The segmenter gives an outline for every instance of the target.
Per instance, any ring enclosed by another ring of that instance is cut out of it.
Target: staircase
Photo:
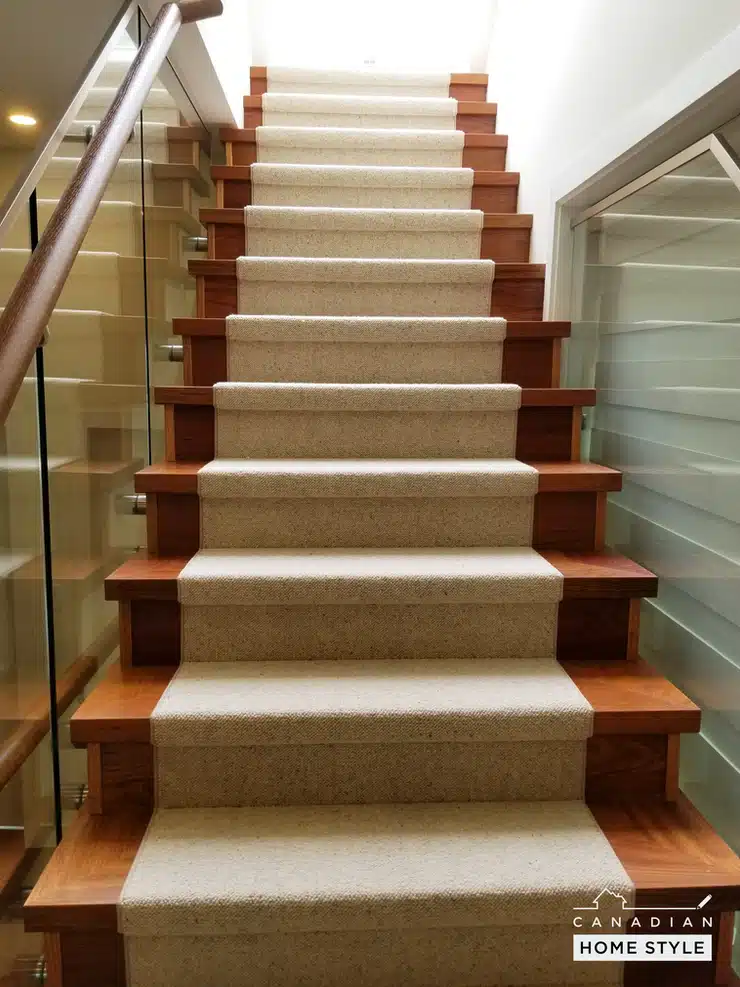
[[[106,594],[120,607],[121,661],[74,715],[71,740],[88,751],[90,797],[27,901],[26,927],[46,932],[52,984],[229,987],[280,985],[628,987],[665,982],[677,987],[728,984],[733,912],[740,903],[740,862],[677,789],[680,734],[699,730],[699,710],[637,655],[640,599],[657,593],[654,575],[604,547],[606,496],[621,486],[617,471],[579,461],[581,409],[595,402],[595,391],[559,388],[559,351],[570,325],[542,320],[545,269],[528,262],[532,217],[516,213],[518,176],[505,171],[506,138],[497,135],[485,76],[418,77],[253,69],[242,130],[223,130],[227,164],[212,167],[218,206],[200,211],[208,232],[209,258],[189,261],[197,286],[198,317],[175,320],[184,344],[184,386],[157,388],[166,423],[166,461],[138,472],[135,489],[147,496],[148,553],[131,558],[106,580]],[[603,916],[664,916],[665,908],[703,908],[713,940],[713,960],[700,963],[573,963],[573,910],[590,906],[606,886],[616,895]]]

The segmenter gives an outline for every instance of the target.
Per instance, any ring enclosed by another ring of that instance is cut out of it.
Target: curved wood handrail
[[[72,181],[63,194],[0,317],[0,425],[5,422],[36,348],[41,341],[47,324],[110,179],[138,118],[150,88],[167,56],[170,46],[182,24],[222,14],[222,0],[181,0],[163,5],[129,69],[119,90],[83,156]]]

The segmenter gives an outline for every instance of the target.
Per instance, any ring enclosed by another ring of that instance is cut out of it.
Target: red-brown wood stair
[[[641,566],[604,548],[606,496],[622,486],[619,472],[580,461],[581,408],[596,401],[595,391],[560,388],[560,346],[570,324],[542,321],[545,267],[528,263],[531,217],[516,214],[518,175],[505,172],[506,138],[493,133],[496,105],[485,103],[486,76],[454,76],[450,94],[461,100],[457,126],[466,132],[463,164],[476,169],[473,206],[487,211],[481,255],[497,261],[490,313],[510,319],[504,348],[503,379],[524,387],[516,454],[539,472],[533,543],[564,575],[564,594],[559,613],[557,657],[595,709],[594,732],[587,749],[587,801],[637,889],[637,904],[645,908],[690,905],[711,894],[707,911],[714,915],[715,960],[705,964],[626,964],[627,987],[663,982],[682,987],[729,983],[732,913],[740,904],[740,862],[678,790],[679,735],[699,730],[700,710],[638,656],[639,598],[657,594],[657,579]],[[180,621],[176,576],[201,543],[197,470],[214,455],[213,383],[226,378],[225,316],[236,311],[235,259],[246,248],[243,209],[251,197],[250,165],[256,160],[255,127],[260,124],[266,70],[254,68],[251,96],[245,98],[244,129],[222,129],[227,164],[213,167],[218,207],[200,212],[209,239],[209,258],[190,262],[197,286],[197,317],[174,320],[184,343],[184,386],[157,389],[156,400],[165,406],[167,461],[138,472],[135,489],[147,497],[148,550],[125,563],[106,580],[106,598],[119,601],[122,660],[86,700],[72,719],[71,740],[88,751],[90,796],[25,906],[27,928],[46,932],[52,984],[74,987],[125,985],[125,961],[116,923],[116,904],[153,806],[153,766],[150,715],[180,659]]]

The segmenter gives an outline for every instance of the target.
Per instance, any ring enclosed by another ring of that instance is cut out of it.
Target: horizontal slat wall
[[[598,403],[588,414],[582,449],[593,461],[624,471],[623,490],[608,496],[606,543],[655,572],[659,578],[659,596],[642,603],[640,652],[702,708],[702,731],[682,743],[681,782],[688,794],[735,848],[740,850],[740,265],[740,192],[726,180],[710,179],[711,163],[703,159],[689,176],[673,176],[615,205],[610,212],[583,223],[576,232],[574,296],[582,319],[574,322],[564,358],[564,384],[569,387],[596,386]]]

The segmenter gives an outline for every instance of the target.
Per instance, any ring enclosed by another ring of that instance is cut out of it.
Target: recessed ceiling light
[[[15,125],[25,127],[34,127],[37,123],[36,118],[28,114],[20,113],[13,113],[8,116],[8,120]]]

